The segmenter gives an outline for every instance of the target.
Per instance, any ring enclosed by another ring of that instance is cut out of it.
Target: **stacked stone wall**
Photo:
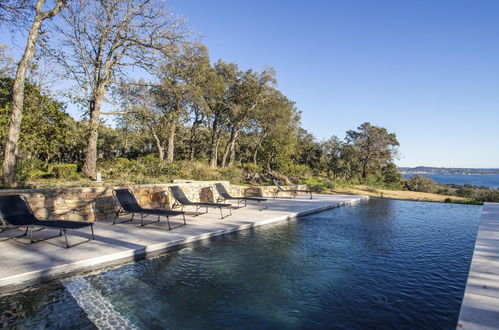
[[[194,201],[208,201],[212,202],[217,200],[218,195],[212,187],[215,181],[198,181],[174,180],[174,183],[164,184],[88,187],[72,188],[19,189],[0,190],[0,195],[21,194],[25,196],[36,216],[42,219],[61,219],[91,221],[113,217],[117,208],[112,193],[113,189],[130,188],[143,208],[157,208],[172,209],[173,199],[168,191],[168,187],[174,185],[180,186],[188,198]],[[263,186],[253,187],[230,185],[228,181],[221,181],[225,186],[230,194],[234,196],[262,196],[272,198],[277,190],[274,186]],[[287,186],[292,189],[307,189],[304,185]],[[287,195],[279,192],[279,197]]]

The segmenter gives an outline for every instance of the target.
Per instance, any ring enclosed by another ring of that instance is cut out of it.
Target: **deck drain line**
[[[100,294],[88,281],[81,277],[76,277],[61,281],[67,290],[75,299],[78,304],[87,315],[88,319],[99,329],[139,329],[134,325],[125,317],[120,314],[113,306],[111,302]]]

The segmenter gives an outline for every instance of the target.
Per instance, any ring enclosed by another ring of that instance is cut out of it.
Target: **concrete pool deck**
[[[478,230],[473,256],[461,309],[457,329],[499,329],[499,203],[485,203],[483,208]]]
[[[113,225],[111,220],[99,221],[95,223],[95,240],[88,242],[90,235],[89,228],[71,231],[68,236],[71,248],[65,249],[64,237],[58,237],[30,244],[26,238],[11,239],[20,234],[21,230],[10,230],[0,234],[0,294],[16,290],[31,285],[74,273],[99,269],[111,265],[140,259],[167,251],[173,247],[216,236],[289,219],[308,214],[369,199],[367,196],[341,195],[315,195],[312,200],[302,196],[292,199],[268,199],[268,208],[260,212],[256,204],[249,202],[247,207],[232,210],[232,215],[220,220],[218,209],[212,209],[206,214],[196,216],[186,215],[187,225],[183,225],[182,217],[169,218],[173,229],[169,232],[166,219],[154,224],[155,217],[145,218],[144,222],[150,224],[140,227],[140,220]],[[35,240],[53,236],[59,231],[43,230],[32,234]],[[120,220],[126,220],[128,215]]]

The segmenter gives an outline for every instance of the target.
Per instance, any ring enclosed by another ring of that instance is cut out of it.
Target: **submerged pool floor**
[[[125,325],[130,328],[152,329],[163,328],[181,329],[188,328],[296,328],[383,329],[420,328],[455,329],[473,249],[481,207],[470,206],[372,199],[363,203],[330,210],[289,221],[230,234],[194,243],[174,252],[84,277],[76,277],[35,287],[16,294],[0,297],[1,325],[11,327],[88,328]]]

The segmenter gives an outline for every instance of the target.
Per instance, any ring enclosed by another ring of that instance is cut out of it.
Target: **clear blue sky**
[[[336,134],[343,139],[347,130],[352,129],[367,121],[396,133],[400,143],[400,159],[396,162],[401,166],[499,167],[499,0],[362,0],[287,1],[283,0],[171,0],[167,3],[173,11],[187,18],[192,30],[203,36],[202,40],[209,48],[213,62],[220,58],[238,63],[241,68],[261,69],[268,65],[276,68],[279,87],[301,109],[303,126],[322,140]],[[9,31],[0,30],[0,43],[11,44]],[[18,58],[20,47],[13,45],[13,54]]]
[[[280,89],[297,104],[302,113],[303,126],[321,139],[336,135],[344,137],[346,130],[355,128],[365,121],[382,126],[397,134],[401,145],[399,166],[499,167],[499,1],[422,0],[404,1],[364,0],[322,1],[170,0],[169,5],[173,11],[187,18],[193,30],[201,34],[213,60],[222,59],[236,62],[243,68],[261,69],[268,64],[276,69]]]

